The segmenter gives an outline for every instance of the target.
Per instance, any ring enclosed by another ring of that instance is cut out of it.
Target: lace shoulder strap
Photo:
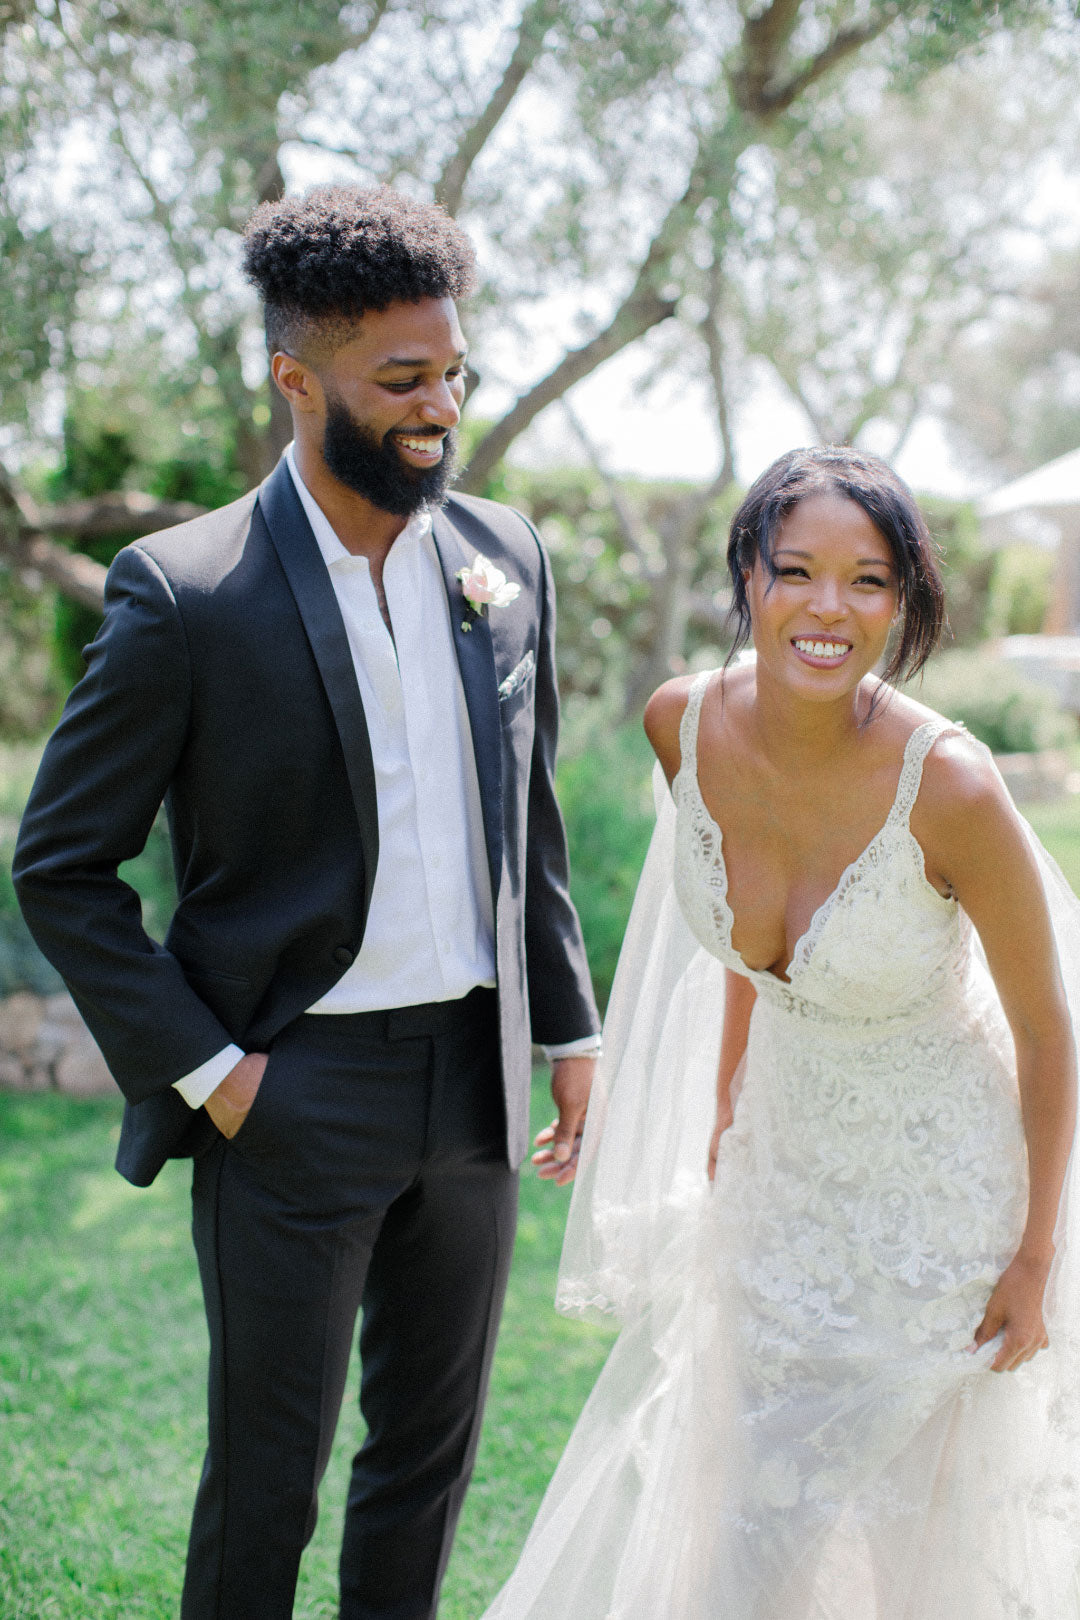
[[[688,769],[694,770],[696,766],[697,740],[701,708],[705,691],[713,672],[706,670],[699,673],[693,680],[679,730],[680,750],[679,776]]]
[[[925,759],[940,736],[947,732],[963,732],[964,726],[941,717],[936,717],[917,727],[908,738],[896,794],[889,818],[892,824],[906,826],[919,793]]]

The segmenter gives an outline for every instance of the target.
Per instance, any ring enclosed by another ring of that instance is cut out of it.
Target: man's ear
[[[272,357],[270,363],[271,375],[279,391],[293,410],[300,413],[310,413],[320,408],[322,391],[315,372],[307,364],[284,351],[278,351]]]

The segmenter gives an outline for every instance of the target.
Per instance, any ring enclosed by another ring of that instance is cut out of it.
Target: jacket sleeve
[[[145,934],[137,893],[118,877],[118,865],[141,852],[185,744],[191,704],[191,667],[183,625],[172,590],[157,564],[136,546],[120,552],[108,574],[104,625],[87,652],[87,671],[70,696],[57,729],[47,745],[23,819],[13,865],[13,879],[26,922],[39,947],[62,976],[121,1089],[132,1103],[164,1090],[230,1044],[230,1035],[190,986],[175,956]]]
[[[597,1032],[600,1026],[578,917],[570,897],[566,832],[556,797],[554,779],[559,713],[555,660],[555,598],[549,563],[540,541],[533,531],[541,558],[542,596],[537,655],[534,742],[529,785],[525,897],[525,944],[533,1041],[546,1045],[564,1044]]]

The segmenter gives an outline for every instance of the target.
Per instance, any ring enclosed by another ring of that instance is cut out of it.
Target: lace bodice
[[[796,944],[785,983],[772,972],[748,968],[732,944],[733,915],[728,903],[722,832],[705,805],[698,782],[696,753],[700,713],[710,671],[695,678],[680,727],[681,765],[671,788],[677,809],[675,887],[686,920],[697,940],[726,966],[752,979],[759,995],[786,1010],[863,1024],[900,1018],[921,1010],[963,979],[971,928],[956,902],[940,895],[926,877],[923,853],[909,826],[927,753],[944,731],[959,729],[938,717],[916,728],[907,742],[895,798],[884,825],[843,874]],[[880,964],[887,961],[890,971],[883,976]]]

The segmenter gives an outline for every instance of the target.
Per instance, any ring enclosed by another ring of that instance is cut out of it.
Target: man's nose
[[[450,380],[443,378],[426,390],[420,406],[420,413],[424,421],[449,429],[454,427],[460,419],[461,410],[454,388]]]

